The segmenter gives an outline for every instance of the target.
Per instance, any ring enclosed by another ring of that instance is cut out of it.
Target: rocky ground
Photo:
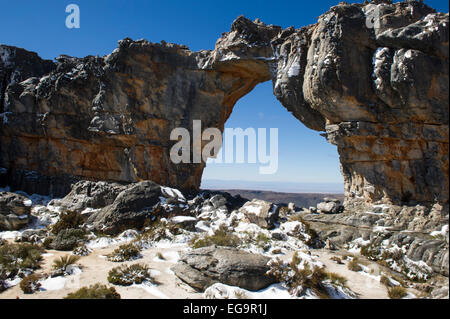
[[[2,215],[4,231],[0,232],[2,255],[0,262],[0,284],[3,288],[0,298],[62,298],[82,287],[100,283],[113,287],[124,298],[387,298],[391,297],[414,298],[448,298],[448,227],[435,223],[433,228],[438,228],[427,242],[423,231],[419,237],[413,232],[406,232],[411,240],[405,240],[404,230],[390,231],[387,209],[371,223],[359,215],[359,225],[350,225],[348,213],[337,199],[327,198],[316,207],[300,208],[292,204],[284,206],[256,199],[250,200],[220,192],[203,191],[198,194],[183,194],[178,190],[160,186],[149,181],[126,185],[112,183],[83,181],[74,185],[71,192],[61,200],[18,192],[12,193],[5,189],[0,196],[3,211],[9,212]],[[2,262],[9,256],[5,247],[12,245],[25,245],[26,241],[41,249],[42,259],[37,267],[31,267],[18,257],[13,262],[20,269],[15,273]],[[108,277],[112,269],[119,266],[136,264],[147,266],[143,280],[134,282],[137,270],[120,278],[129,280],[127,285],[112,283]],[[40,275],[33,293],[24,293],[20,284],[23,278],[33,272]],[[62,271],[57,272],[53,266],[55,259],[74,254],[83,255]],[[388,225],[380,229],[380,219]],[[404,239],[403,246],[399,244],[399,236]],[[12,223],[19,217],[22,223]],[[334,235],[329,231],[334,227]]]

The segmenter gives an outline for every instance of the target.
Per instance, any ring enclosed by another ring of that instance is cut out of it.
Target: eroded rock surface
[[[172,269],[179,278],[194,288],[202,291],[216,282],[251,290],[259,290],[264,288],[275,282],[274,278],[265,273],[270,269],[267,265],[270,258],[236,249],[235,248],[210,246],[208,247],[196,249],[183,255],[179,261]]]
[[[32,202],[26,197],[15,193],[5,192],[0,192],[0,230],[16,230],[21,228],[27,225],[29,221],[30,210]]]

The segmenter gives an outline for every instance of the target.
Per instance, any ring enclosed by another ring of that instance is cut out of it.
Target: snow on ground
[[[216,283],[207,288],[203,294],[204,299],[291,299],[293,298],[289,293],[281,284],[275,284],[261,290],[253,292],[248,290],[233,286],[226,285],[221,283]]]
[[[68,279],[68,278],[60,276],[54,278],[50,277],[49,277],[43,280],[39,281],[42,290],[47,291],[60,290],[64,288]]]
[[[141,284],[135,284],[130,287],[134,287],[143,289],[150,294],[160,299],[170,299],[169,297],[158,289],[158,286],[153,284],[149,282],[145,282]]]

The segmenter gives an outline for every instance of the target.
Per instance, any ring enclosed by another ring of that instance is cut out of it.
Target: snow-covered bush
[[[120,262],[134,260],[141,257],[140,252],[140,250],[136,243],[131,243],[127,244],[124,244],[120,246],[111,253],[112,254],[107,255],[107,260],[115,262]]]
[[[346,279],[334,273],[327,272],[324,267],[319,267],[315,265],[311,267],[308,262],[299,258],[296,252],[289,263],[284,261],[279,258],[272,259],[268,264],[270,268],[268,274],[273,276],[282,283],[288,290],[290,294],[296,297],[308,296],[321,298],[340,297],[335,288],[345,288]],[[342,297],[346,297],[345,292]],[[350,291],[347,289],[349,294],[351,295]]]
[[[90,255],[88,254],[92,252],[92,250],[88,248],[85,244],[83,244],[75,248],[72,252],[73,255],[80,256],[80,257]]]
[[[141,264],[132,264],[134,265],[126,266],[116,267],[109,271],[108,276],[108,281],[113,284],[118,285],[128,286],[134,284],[139,284],[145,282],[143,281],[148,281],[152,282],[154,281],[150,274],[150,270],[147,265]]]

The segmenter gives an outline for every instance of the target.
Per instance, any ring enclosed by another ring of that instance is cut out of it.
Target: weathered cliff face
[[[269,79],[268,73],[248,78],[245,73],[250,71],[235,65],[233,71],[228,73],[202,68],[210,57],[210,52],[193,53],[183,46],[168,44],[153,44],[146,41],[133,41],[126,39],[119,42],[119,47],[111,54],[105,57],[88,57],[80,59],[63,56],[58,58],[56,69],[43,77],[32,77],[23,82],[9,81],[5,92],[1,128],[1,152],[0,167],[7,168],[7,182],[14,187],[24,189],[30,193],[48,191],[56,195],[67,193],[71,182],[77,179],[110,180],[124,182],[132,182],[140,180],[153,180],[163,185],[170,185],[183,189],[199,187],[204,164],[175,164],[170,161],[170,148],[175,142],[170,140],[170,132],[177,127],[192,128],[192,120],[202,120],[202,127],[216,127],[223,130],[223,126],[237,100],[251,90],[258,83]],[[17,71],[28,59],[18,62],[7,60],[4,65],[12,65]],[[1,50],[8,50],[13,57],[18,49],[3,46]],[[251,67],[256,70],[259,66],[267,68],[263,62],[254,62]],[[43,61],[36,61],[38,67]]]
[[[275,95],[292,114],[311,129],[323,132],[329,142],[338,146],[344,180],[347,204],[384,202],[397,204],[419,202],[425,204],[448,203],[448,14],[436,13],[424,4],[415,1],[392,4],[376,1],[368,4],[340,4],[321,16],[316,24],[299,29],[269,26],[240,17],[233,22],[231,30],[219,39],[213,51],[192,52],[182,46],[124,39],[113,53],[104,57],[87,57],[83,59],[60,57],[53,71],[43,77],[40,71],[45,61],[32,62],[39,66],[34,73],[21,76],[24,82],[12,81],[4,76],[5,64],[9,74],[19,69],[30,59],[11,60],[11,53],[0,60],[0,74],[3,79],[0,166],[6,169],[3,179],[14,186],[34,192],[39,191],[67,192],[67,184],[76,178],[128,182],[150,179],[158,183],[183,189],[199,187],[204,164],[172,164],[168,153],[174,142],[168,137],[174,127],[192,128],[192,120],[201,119],[202,126],[222,129],[237,100],[253,89],[256,84],[272,79]],[[372,20],[374,11],[379,13],[379,25]],[[19,50],[2,46],[2,50]]]

